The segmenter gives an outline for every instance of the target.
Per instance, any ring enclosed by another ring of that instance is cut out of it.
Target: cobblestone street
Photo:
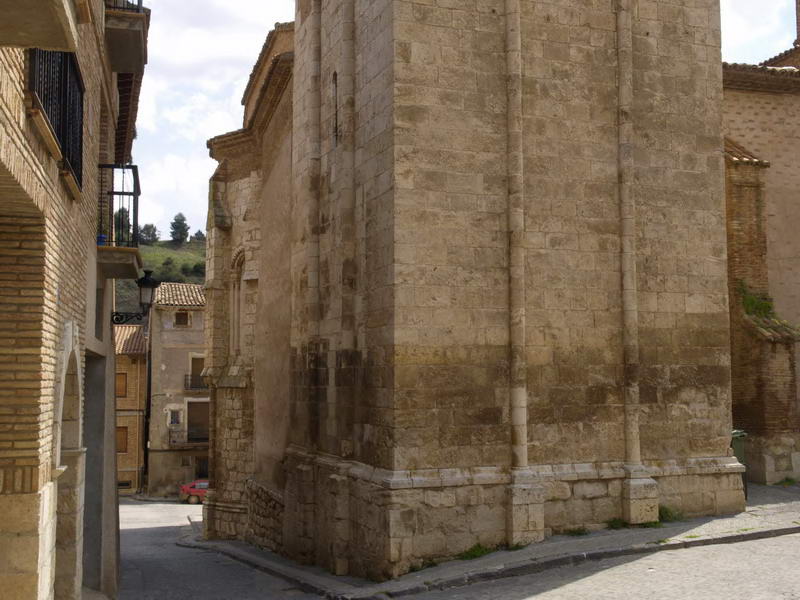
[[[121,587],[120,600],[257,600],[276,599],[306,600],[320,597],[302,593],[291,584],[281,579],[273,577],[215,553],[180,548],[175,543],[180,536],[189,532],[189,516],[196,521],[202,519],[202,506],[173,503],[142,502],[124,499],[120,503],[121,551]]]
[[[539,574],[484,583],[470,587],[415,596],[416,600],[525,600],[529,598],[540,600],[642,600],[787,600],[800,598],[800,534],[770,539],[663,552],[641,557],[620,558],[558,569]]]
[[[505,579],[459,588],[413,596],[418,600],[528,600],[634,599],[667,600],[704,599],[747,600],[800,599],[800,535],[789,535],[770,539],[663,552],[645,556],[634,556],[588,563],[578,566],[556,569],[534,575]],[[207,600],[312,600],[320,596],[304,593],[292,584],[215,553],[178,547],[174,541],[190,532],[188,517],[195,521],[201,519],[202,507],[173,503],[159,503],[122,500],[120,508],[122,556],[122,600],[180,600],[201,597]]]

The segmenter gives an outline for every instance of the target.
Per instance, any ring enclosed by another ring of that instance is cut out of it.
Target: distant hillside
[[[158,242],[151,246],[141,245],[140,250],[146,269],[153,270],[153,277],[159,281],[203,284],[205,279],[205,258],[206,248],[204,242],[189,242],[177,247],[171,242]],[[116,310],[122,312],[138,312],[138,301],[139,297],[138,288],[133,280],[119,280],[116,287]]]

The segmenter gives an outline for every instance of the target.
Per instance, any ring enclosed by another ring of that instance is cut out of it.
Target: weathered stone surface
[[[615,517],[638,523],[657,520],[659,497],[683,498],[692,511],[712,514],[742,492],[729,486],[730,346],[720,123],[721,82],[717,0],[703,0],[690,7],[659,0],[630,12],[568,0],[558,9],[539,1],[502,4],[343,0],[299,3],[295,25],[282,25],[270,35],[247,88],[245,128],[210,140],[211,155],[221,163],[210,188],[208,351],[214,413],[212,494],[208,534],[243,536],[244,522],[263,529],[247,535],[267,536],[282,517],[281,552],[301,561],[380,580],[482,545],[529,543],[553,529],[600,525]],[[242,494],[248,478],[282,498],[283,506],[265,510],[258,494]],[[624,479],[632,468],[656,479]],[[659,479],[666,479],[670,494],[659,492]]]

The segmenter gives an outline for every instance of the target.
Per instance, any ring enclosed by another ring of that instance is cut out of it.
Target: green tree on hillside
[[[189,234],[189,227],[187,223],[186,218],[180,211],[174,218],[170,226],[171,230],[170,235],[173,242],[178,245],[182,245],[187,241]]]
[[[146,245],[152,245],[159,241],[160,237],[160,233],[154,224],[145,224],[140,231],[139,239],[141,244]]]
[[[117,243],[131,240],[131,224],[129,211],[126,207],[122,207],[114,213],[114,222],[115,240]]]
[[[192,236],[191,240],[196,242],[200,242],[204,243],[206,241],[206,237],[205,233],[201,230],[199,230]]]

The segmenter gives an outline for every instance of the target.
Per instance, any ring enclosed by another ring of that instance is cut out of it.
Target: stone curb
[[[127,495],[125,496],[120,496],[120,499],[128,499],[139,502],[150,503],[168,503],[173,504],[180,503],[179,499],[175,497],[166,497],[162,498],[145,496],[139,495]]]
[[[460,587],[481,582],[533,574],[565,566],[575,566],[588,562],[641,554],[651,554],[663,551],[764,539],[800,533],[800,525],[684,541],[639,544],[618,548],[566,554],[540,559],[529,559],[485,569],[480,569],[423,583],[414,582],[405,587],[389,590],[375,590],[382,584],[375,584],[372,589],[361,589],[348,584],[334,585],[326,578],[291,566],[274,563],[267,558],[252,556],[236,547],[200,541],[190,536],[184,537],[175,543],[182,547],[217,552],[259,570],[289,581],[305,592],[317,594],[329,600],[384,600],[411,596],[421,593]],[[382,585],[391,585],[390,581]]]

